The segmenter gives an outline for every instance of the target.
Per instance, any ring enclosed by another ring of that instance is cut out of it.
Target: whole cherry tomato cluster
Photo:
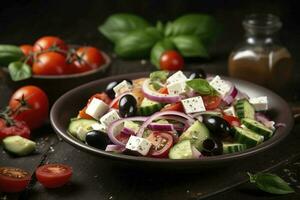
[[[78,48],[72,48],[60,38],[53,36],[46,36],[39,39],[32,45],[25,44],[20,46],[21,49],[25,56],[25,60],[28,65],[32,66],[32,73],[35,75],[60,75],[80,73],[95,69],[100,67],[106,62],[100,50],[94,47],[90,46],[82,46]]]

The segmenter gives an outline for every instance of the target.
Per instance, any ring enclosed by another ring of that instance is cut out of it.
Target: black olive
[[[204,70],[200,68],[199,68],[195,70],[196,71],[192,73],[189,78],[190,79],[200,78],[205,79],[207,76]]]
[[[218,116],[210,115],[203,115],[203,122],[210,131],[214,136],[222,138],[226,138],[230,136],[233,136],[232,132],[230,125],[227,121],[222,118]]]
[[[105,150],[106,146],[110,143],[110,140],[107,134],[103,132],[95,130],[92,130],[86,134],[86,143],[91,146],[100,149]]]
[[[120,98],[119,103],[119,112],[122,117],[131,117],[136,115],[137,109],[137,102],[134,96],[127,94]]]
[[[119,82],[115,81],[112,81],[114,82],[111,82],[106,86],[105,93],[112,99],[116,98],[115,97],[115,93],[113,89]]]
[[[205,156],[221,155],[223,152],[223,146],[221,141],[217,138],[209,138],[205,140],[204,140],[202,144],[203,148],[204,149],[200,152]]]

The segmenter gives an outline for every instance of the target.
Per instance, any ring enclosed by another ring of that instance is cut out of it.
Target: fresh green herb
[[[186,82],[186,84],[194,90],[202,95],[216,95],[217,92],[211,87],[207,80],[199,78],[197,79],[193,79]]]
[[[9,64],[8,68],[10,75],[12,79],[12,80],[17,81],[23,80],[28,78],[31,77],[31,70],[30,66],[25,63],[18,61],[17,62],[13,62]]]
[[[205,58],[209,56],[206,48],[201,40],[197,36],[193,35],[181,35],[183,36],[178,36],[173,38],[173,41],[176,47],[179,51],[184,57],[205,57]]]
[[[0,45],[0,66],[6,67],[9,63],[20,60],[24,55],[20,48],[17,46],[12,45],[8,45],[4,44],[6,45]]]
[[[159,67],[160,58],[163,53],[167,50],[171,50],[176,48],[175,47],[173,43],[170,39],[166,38],[165,39],[160,41],[155,44],[151,51],[150,57],[151,63],[152,63],[157,67]]]
[[[250,183],[254,183],[258,188],[266,192],[274,194],[287,194],[296,192],[288,185],[288,183],[283,180],[283,179],[276,175],[268,173],[262,173],[252,174],[248,172],[247,174],[249,175]]]
[[[150,79],[151,83],[156,90],[160,89],[162,84],[163,83],[167,80],[169,73],[166,71],[155,71],[150,74]]]

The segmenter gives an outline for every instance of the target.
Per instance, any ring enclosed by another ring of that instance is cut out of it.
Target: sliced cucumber
[[[140,125],[139,124],[129,120],[126,120],[124,123],[124,128],[127,128],[134,131],[136,133],[137,133],[140,127]]]
[[[235,104],[235,108],[236,114],[237,115],[239,119],[247,118],[254,119],[255,113],[255,108],[251,105],[247,99],[242,99],[238,100]]]
[[[273,131],[265,126],[261,123],[255,120],[247,118],[243,118],[245,119],[242,119],[242,124],[243,124],[249,129],[263,136],[264,136],[265,140],[269,139],[273,135]]]
[[[193,158],[193,154],[192,147],[190,140],[184,140],[182,141],[181,141],[175,145],[170,149],[169,156],[170,159],[188,159]]]
[[[245,128],[245,129],[235,126],[233,129],[235,133],[234,137],[237,142],[244,144],[248,147],[247,148],[253,147],[263,142],[264,138],[264,137],[250,130]]]
[[[36,143],[28,139],[24,138],[20,136],[10,136],[3,139],[3,144],[5,149],[9,152],[19,156],[24,156],[29,154],[35,150],[36,148]]]
[[[221,117],[224,115],[220,112],[216,111],[205,111],[201,112],[201,115],[212,115]]]
[[[144,98],[138,111],[140,115],[144,116],[148,116],[160,110],[164,105],[164,104]]]
[[[223,153],[225,154],[229,153],[233,153],[243,151],[246,149],[246,145],[245,144],[237,143],[225,143],[224,141],[223,146]]]
[[[192,144],[193,145],[200,151],[203,149],[202,144],[205,139],[210,138],[210,133],[209,131],[203,123],[197,120],[179,137],[179,141],[186,140],[190,140]]]
[[[75,119],[71,120],[68,128],[68,132],[72,135],[83,141],[85,141],[85,139],[86,133],[92,130],[93,130],[92,125],[93,125],[97,123],[100,123],[95,120],[91,119]]]

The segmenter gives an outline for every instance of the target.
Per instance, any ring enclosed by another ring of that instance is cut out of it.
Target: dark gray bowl
[[[171,170],[173,169],[186,170],[188,169],[195,170],[219,167],[229,164],[235,161],[250,157],[269,149],[284,139],[290,132],[293,126],[293,118],[288,104],[280,97],[269,90],[257,85],[244,81],[226,77],[223,78],[231,81],[236,84],[237,88],[245,92],[250,96],[260,96],[264,95],[268,96],[270,111],[272,115],[272,119],[276,122],[281,122],[286,124],[286,127],[277,129],[273,137],[265,142],[255,147],[242,152],[204,158],[205,159],[189,159],[181,160],[159,159],[118,154],[111,153],[100,150],[83,143],[74,137],[67,133],[67,130],[70,118],[76,116],[79,110],[85,105],[88,98],[95,93],[103,90],[109,82],[116,80],[131,79],[148,76],[148,73],[135,73],[110,77],[85,84],[66,93],[58,99],[52,107],[50,115],[51,123],[55,131],[60,136],[67,142],[77,148],[96,155],[97,156],[107,158],[120,166],[128,165],[133,169],[150,168]]]

